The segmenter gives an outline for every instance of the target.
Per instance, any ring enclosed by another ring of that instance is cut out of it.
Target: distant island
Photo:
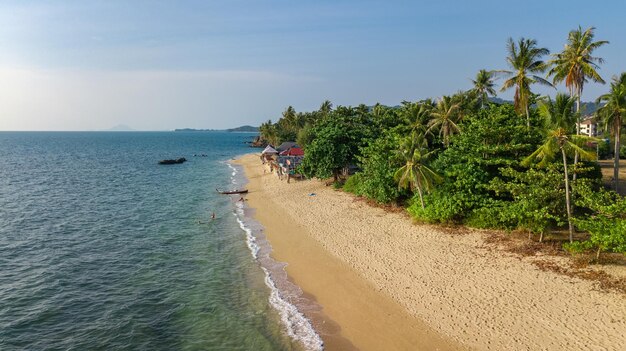
[[[244,125],[246,126],[241,126],[236,128],[226,129],[221,130],[217,129],[198,129],[190,128],[174,129],[175,132],[239,132],[254,133],[258,133],[260,128],[248,125]]]

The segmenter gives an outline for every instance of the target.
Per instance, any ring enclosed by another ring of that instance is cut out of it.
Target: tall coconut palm
[[[620,137],[621,135],[621,128],[625,120],[626,114],[626,71],[619,76],[613,77],[610,92],[599,97],[595,103],[605,102],[605,105],[599,108],[597,112],[598,117],[604,122],[607,130],[610,130],[614,137],[614,174],[613,178],[614,186],[614,190],[618,192],[619,167],[620,157],[619,153],[621,145]]]
[[[461,107],[460,103],[456,102],[449,96],[443,96],[437,103],[430,113],[431,120],[427,123],[427,132],[431,132],[436,129],[440,130],[438,135],[442,136],[444,145],[447,149],[449,145],[449,139],[451,135],[459,133],[460,129],[457,124],[461,118]]]
[[[549,97],[539,101],[538,106],[538,111],[541,117],[548,119],[548,123],[565,129],[570,133],[574,131],[577,120],[577,115],[574,111],[573,107],[575,102],[575,98],[562,93],[557,93],[554,101]]]
[[[441,181],[442,177],[427,166],[428,161],[433,155],[434,151],[429,151],[427,140],[422,133],[413,132],[409,138],[404,141],[399,152],[405,164],[395,172],[394,178],[398,183],[398,187],[402,189],[409,189],[414,192],[417,191],[422,208],[425,208],[423,197],[423,192],[428,192],[433,188],[434,184]]]
[[[541,48],[537,47],[537,41],[533,39],[520,38],[517,44],[509,37],[507,44],[508,57],[505,59],[512,70],[506,70],[498,71],[510,77],[502,85],[501,92],[515,87],[514,103],[516,111],[520,114],[525,113],[527,120],[527,126],[530,127],[530,119],[529,106],[531,94],[530,85],[537,83],[548,86],[553,86],[550,82],[535,74],[542,73],[546,70],[546,64],[541,59],[542,56],[549,54],[548,48]]]
[[[262,139],[266,141],[270,144],[275,146],[278,144],[279,140],[277,133],[276,126],[277,125],[273,124],[271,120],[268,120],[268,121],[261,124],[259,128],[260,134]]]
[[[473,90],[480,100],[481,108],[484,108],[486,102],[489,96],[496,96],[496,90],[494,89],[495,85],[494,78],[495,75],[493,71],[489,71],[482,69],[477,73],[476,78],[472,82],[474,86],[472,90]]]
[[[329,100],[325,100],[321,105],[319,109],[319,112],[324,116],[328,115],[332,110],[333,106],[332,102]]]
[[[414,102],[402,101],[402,107],[400,111],[401,115],[406,121],[411,128],[412,131],[421,132],[426,131],[426,126],[430,118],[430,113],[434,106],[433,100],[426,100],[418,102]]]
[[[572,210],[567,157],[577,152],[582,159],[589,160],[595,159],[595,153],[583,149],[579,146],[585,142],[594,139],[589,137],[579,135],[575,135],[571,132],[571,128],[565,128],[568,122],[565,120],[572,118],[566,114],[571,113],[571,108],[573,101],[570,101],[569,112],[559,109],[547,107],[539,107],[539,111],[544,119],[544,143],[521,163],[527,166],[536,161],[539,161],[537,165],[541,167],[545,166],[553,161],[560,152],[564,169],[564,177],[566,201],[566,210],[568,222],[569,236],[570,242],[573,242]],[[544,106],[545,102],[541,103]]]
[[[601,58],[592,56],[593,51],[601,46],[610,43],[607,41],[594,41],[594,26],[583,31],[579,25],[578,29],[569,32],[567,43],[562,52],[552,55],[552,59],[548,63],[551,67],[547,76],[553,76],[553,82],[555,85],[564,81],[567,89],[572,97],[576,97],[576,112],[580,114],[581,97],[585,83],[589,80],[599,83],[606,84],[597,71],[598,67],[605,61]],[[577,134],[580,134],[580,125],[577,125]],[[576,122],[580,123],[580,119]]]

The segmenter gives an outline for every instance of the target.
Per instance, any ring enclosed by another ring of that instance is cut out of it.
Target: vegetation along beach
[[[626,68],[625,3],[597,4],[577,0],[475,1],[295,1],[275,0],[253,1],[85,1],[3,0],[0,6],[0,351],[112,350],[165,351],[503,351],[626,351]]]
[[[334,269],[347,270],[365,282],[371,292],[381,293],[410,314],[414,325],[428,325],[429,336],[419,338],[423,342],[443,337],[456,343],[444,347],[493,350],[512,349],[621,349],[626,342],[626,201],[619,180],[620,137],[626,105],[626,73],[613,77],[591,112],[579,97],[587,83],[606,83],[597,71],[604,60],[593,51],[610,43],[594,38],[595,28],[577,28],[568,33],[563,51],[552,53],[533,39],[508,39],[502,70],[480,70],[472,81],[474,88],[447,96],[413,102],[405,101],[399,106],[334,106],[328,100],[313,112],[297,112],[290,105],[276,122],[268,121],[260,126],[261,139],[270,146],[261,153],[239,159],[250,181],[251,199],[278,260],[288,262],[286,269],[293,280],[322,305],[325,318],[311,317],[318,327],[328,318],[340,324],[340,333],[360,349],[384,349],[366,336],[376,333],[376,341],[395,349],[419,348],[419,343],[394,345],[383,336],[409,341],[416,334],[374,316],[363,318],[363,307],[344,295],[349,283],[328,281]],[[531,88],[539,83],[557,89],[563,82],[567,92],[557,92],[553,97],[534,94]],[[603,176],[598,158],[613,158],[611,177]],[[511,103],[491,99],[500,91],[516,90]],[[306,262],[329,261],[320,272]],[[302,148],[304,156],[292,156],[288,151]],[[301,247],[322,246],[324,254]]]

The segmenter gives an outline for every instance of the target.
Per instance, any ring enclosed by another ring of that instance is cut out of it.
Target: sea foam
[[[240,227],[246,233],[246,243],[250,251],[252,256],[260,265],[265,275],[265,283],[270,290],[270,294],[269,301],[273,308],[277,310],[289,336],[303,344],[307,350],[316,351],[320,351],[324,349],[324,345],[322,339],[313,327],[310,321],[285,295],[277,286],[274,280],[272,272],[268,269],[270,265],[265,266],[262,262],[268,262],[273,261],[269,256],[269,249],[264,251],[262,261],[259,257],[261,247],[254,230],[246,223],[252,221],[250,218],[245,216],[245,203],[237,201],[235,204],[235,211],[233,212]],[[233,169],[232,176],[232,183],[236,184],[235,176],[237,175],[237,169],[228,162],[228,166]],[[259,223],[255,221],[256,227],[260,227]],[[275,264],[274,266],[284,267],[285,266]],[[282,274],[286,274],[282,268]],[[269,247],[269,242],[265,244]]]

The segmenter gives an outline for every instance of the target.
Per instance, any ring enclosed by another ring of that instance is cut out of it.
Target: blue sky
[[[626,35],[622,17],[626,9],[623,1],[531,1],[519,2],[493,1],[277,1],[5,1],[0,7],[0,130],[99,130],[123,123],[140,130],[163,130],[186,127],[199,128],[224,128],[276,119],[288,104],[300,111],[316,109],[325,98],[337,105],[382,104],[396,105],[402,101],[435,97],[471,88],[470,80],[479,69],[505,69],[506,38],[530,37],[555,53],[562,49],[568,32],[580,25],[597,27],[596,38],[612,42],[596,52],[607,60],[600,71],[605,79],[626,70]],[[583,95],[583,100],[592,100],[607,90],[607,86],[588,84]],[[551,93],[548,89],[536,88],[540,93]],[[512,92],[499,94],[510,99]]]

